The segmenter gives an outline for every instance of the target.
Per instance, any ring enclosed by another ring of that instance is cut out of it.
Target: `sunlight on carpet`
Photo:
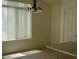
[[[32,50],[30,51],[24,52],[12,54],[4,56],[3,57],[3,58],[8,59],[15,58],[22,57],[33,54],[41,53],[43,51],[39,50]]]

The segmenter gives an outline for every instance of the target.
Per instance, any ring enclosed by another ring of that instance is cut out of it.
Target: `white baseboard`
[[[46,48],[57,51],[61,53],[64,53],[72,56],[77,57],[77,55],[67,52],[64,51],[59,49],[53,48],[51,46],[47,46]]]

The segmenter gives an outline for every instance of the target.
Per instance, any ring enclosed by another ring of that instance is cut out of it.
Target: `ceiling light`
[[[35,13],[41,12],[42,10],[42,8],[37,5],[37,0],[33,0],[33,4],[32,7],[28,7],[28,9],[33,11]]]

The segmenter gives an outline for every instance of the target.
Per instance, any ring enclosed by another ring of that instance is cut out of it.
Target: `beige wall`
[[[47,44],[49,44],[49,41],[50,41],[50,19],[51,17],[50,17],[51,14],[50,14],[52,12],[50,11],[51,10],[50,8],[51,8],[51,6],[47,4],[46,4],[43,2],[40,1],[40,4],[39,5],[42,7],[43,11],[42,13],[35,14],[33,13],[33,17],[32,17],[32,39],[27,39],[27,40],[7,41],[7,42],[3,42],[3,46],[2,47],[3,49],[2,50],[3,50],[3,54],[8,54],[8,53],[19,52],[19,51],[24,51],[24,50],[34,49],[34,48],[41,48],[41,47],[45,47]],[[27,3],[27,2],[30,2],[28,0],[26,1],[26,0],[24,0]],[[20,0],[19,0],[20,1]],[[22,0],[21,1],[22,1]]]
[[[62,7],[65,8],[77,8],[77,0],[61,0],[62,4]]]
[[[60,24],[61,16],[61,1],[57,2],[55,2],[52,6],[52,11],[51,24],[51,45],[59,42],[60,38],[60,26],[61,22]]]
[[[77,5],[75,4],[77,4],[76,0],[58,0],[58,1],[54,3],[53,1],[52,8],[52,13],[51,26],[51,41],[50,45],[61,43],[61,40],[63,40],[62,37],[63,33],[62,35],[63,31],[63,29],[61,28],[63,28],[62,24],[63,25],[62,23],[64,19],[63,20],[64,15],[63,17],[64,13],[63,12],[64,8],[72,8],[76,9]]]

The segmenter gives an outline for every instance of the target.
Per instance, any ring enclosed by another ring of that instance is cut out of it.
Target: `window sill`
[[[26,39],[19,39],[7,40],[2,40],[2,42],[4,42],[15,41],[27,40],[31,40],[33,38],[30,38]]]

